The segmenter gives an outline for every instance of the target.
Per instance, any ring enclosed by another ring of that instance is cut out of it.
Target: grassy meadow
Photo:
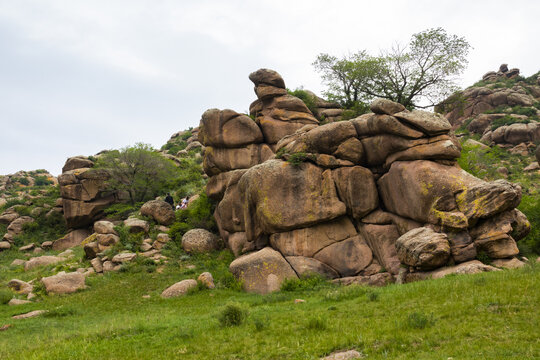
[[[87,289],[74,294],[61,296],[42,296],[39,302],[17,306],[0,305],[0,325],[12,324],[7,330],[0,332],[0,359],[317,359],[337,350],[356,349],[370,359],[540,359],[540,345],[538,333],[540,328],[540,265],[533,263],[522,269],[443,278],[414,283],[376,288],[357,286],[341,287],[314,278],[289,282],[279,292],[263,296],[242,292],[226,268],[233,257],[227,250],[215,254],[194,256],[184,255],[160,267],[137,262],[120,272],[87,278]],[[196,289],[184,297],[163,300],[159,295],[169,285],[186,278],[195,278],[203,271],[212,271],[217,289]],[[47,275],[53,268],[24,272],[20,268],[8,266],[17,253],[12,251],[0,255],[0,281],[3,288],[10,277],[24,280]],[[14,320],[10,316],[38,309],[49,310],[47,314],[32,319]],[[232,308],[233,324],[221,321],[232,312],[225,313],[228,304]],[[306,302],[295,303],[296,298]]]

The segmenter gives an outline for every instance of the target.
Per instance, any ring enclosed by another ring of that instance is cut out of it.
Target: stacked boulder
[[[102,217],[104,209],[116,201],[116,194],[105,191],[104,183],[110,177],[106,171],[97,169],[93,169],[94,161],[82,156],[76,156],[68,159],[62,170],[62,174],[58,178],[62,200],[63,213],[68,227],[74,229],[90,227],[94,222]]]
[[[288,94],[285,85],[283,78],[275,71],[267,69],[260,69],[249,75],[249,79],[255,84],[255,92],[258,98],[250,106],[250,115],[254,117],[257,124],[260,128],[264,137],[264,142],[270,145],[274,148],[278,141],[285,136],[292,133],[306,125],[312,124],[317,125],[318,121],[313,115],[304,102],[298,98]]]
[[[314,93],[308,90],[304,90],[313,100],[314,105],[315,109],[313,114],[319,121],[324,122],[331,122],[340,121],[344,110],[342,108],[338,103],[327,101],[319,97]]]
[[[510,258],[518,254],[515,241],[526,235],[530,226],[524,215],[515,209],[521,198],[521,187],[501,180],[489,183],[476,178],[459,168],[456,161],[460,154],[460,145],[452,133],[450,123],[440,115],[422,111],[408,111],[402,105],[380,98],[370,105],[372,112],[354,119],[319,126],[314,123],[298,124],[273,145],[278,156],[246,169],[229,171],[226,180],[213,173],[207,189],[209,195],[219,200],[215,216],[223,239],[239,258],[231,263],[230,270],[242,281],[247,290],[261,293],[276,290],[284,279],[314,273],[348,283],[382,284],[394,281],[398,276],[405,281],[411,273],[422,273],[450,265],[473,261],[480,251],[492,258]],[[204,139],[207,144],[223,136],[219,122],[205,122],[206,112],[201,121],[201,133],[217,134]],[[264,135],[264,122],[262,118],[258,123]],[[277,76],[273,71],[273,83],[279,83]],[[258,97],[268,90],[257,92]]]

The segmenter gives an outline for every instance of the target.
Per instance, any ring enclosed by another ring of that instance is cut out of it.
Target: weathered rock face
[[[72,293],[85,288],[85,275],[77,272],[69,273],[61,272],[57,274],[49,277],[45,277],[41,280],[46,289],[47,293],[63,294]]]
[[[108,173],[103,170],[92,169],[94,163],[89,159],[82,157],[74,157],[67,160],[62,173],[58,178],[62,200],[63,212],[68,227],[74,229],[87,227],[103,216],[103,210],[116,201],[116,195],[105,190],[104,183],[109,177]]]
[[[460,156],[461,147],[452,132],[450,123],[442,116],[422,111],[407,111],[402,105],[379,99],[370,106],[375,114],[366,114],[352,120],[336,122],[320,126],[308,116],[305,106],[284,92],[284,83],[278,73],[264,69],[251,74],[258,98],[251,106],[250,112],[258,120],[251,123],[244,117],[229,110],[208,110],[201,121],[202,143],[228,153],[244,148],[270,146],[277,156],[261,157],[253,156],[243,163],[218,161],[221,165],[204,167],[209,176],[207,190],[208,196],[219,202],[214,215],[222,238],[238,257],[229,269],[244,282],[247,290],[261,293],[276,290],[285,277],[316,273],[331,278],[349,279],[346,283],[384,284],[403,272],[432,270],[450,264],[474,260],[479,250],[493,258],[509,258],[517,253],[516,240],[528,231],[528,221],[515,208],[521,200],[521,188],[505,181],[488,182],[478,179],[460,169],[455,160]],[[236,129],[245,128],[246,138],[224,131],[226,126]],[[216,164],[217,156],[213,152],[205,153],[205,162]],[[258,125],[263,135],[262,141],[254,125]]]

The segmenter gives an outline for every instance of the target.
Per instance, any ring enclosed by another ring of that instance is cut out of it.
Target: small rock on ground
[[[46,310],[35,310],[30,312],[18,315],[15,315],[11,317],[14,319],[26,319],[36,317],[41,315],[47,312]]]
[[[359,359],[365,357],[361,353],[355,350],[351,350],[347,351],[341,352],[336,352],[326,357],[320,359],[323,360],[342,360]]]

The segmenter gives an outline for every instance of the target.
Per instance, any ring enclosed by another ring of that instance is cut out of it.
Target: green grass
[[[87,278],[88,289],[67,296],[45,296],[41,302],[15,307],[0,304],[0,325],[13,324],[0,338],[0,359],[317,359],[334,351],[354,348],[373,359],[532,359],[540,357],[537,334],[539,321],[538,308],[540,301],[540,266],[534,264],[524,269],[454,277],[375,289],[357,286],[343,287],[330,284],[311,290],[300,284],[291,287],[286,291],[262,296],[229,289],[223,286],[228,263],[232,258],[226,250],[212,255],[185,256],[164,266],[161,272],[122,272]],[[162,299],[159,295],[167,286],[186,278],[194,278],[205,269],[213,272],[217,285],[217,290],[197,290],[182,298]],[[10,276],[28,279],[36,274],[28,274],[4,267],[14,254],[0,255],[2,287]],[[12,320],[10,316],[37,309],[49,310],[49,314],[35,319]],[[224,316],[234,320],[232,325],[221,320]],[[187,269],[186,264],[195,264],[197,269]],[[294,299],[304,299],[304,303],[295,304]]]

